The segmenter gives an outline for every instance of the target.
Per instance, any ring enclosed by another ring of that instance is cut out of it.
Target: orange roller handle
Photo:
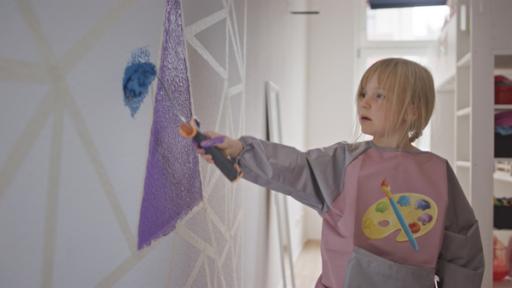
[[[218,148],[214,146],[208,147],[201,147],[201,142],[210,138],[198,130],[193,124],[183,122],[180,124],[179,131],[180,135],[186,138],[192,139],[195,142],[202,148],[204,149],[206,154],[211,155],[214,163],[219,169],[230,181],[234,181],[238,179],[241,175],[240,168],[239,170],[237,166],[233,160],[227,158],[223,152]]]

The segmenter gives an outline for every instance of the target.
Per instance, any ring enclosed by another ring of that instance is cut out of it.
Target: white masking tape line
[[[29,120],[21,134],[17,139],[15,143],[7,154],[8,156],[2,166],[0,173],[0,199],[1,199],[7,188],[14,179],[21,165],[33,147],[38,137],[48,121],[52,108],[52,96],[46,94]],[[53,94],[53,89],[48,92]]]
[[[212,258],[215,258],[216,256],[215,250],[213,248],[210,244],[205,242],[193,233],[183,225],[181,224],[177,224],[175,232],[176,230],[177,234],[190,244],[200,251],[202,251]]]
[[[52,97],[54,101],[52,105],[54,109],[53,128],[53,133],[51,142],[51,146],[49,166],[49,173],[47,191],[47,198],[46,213],[44,231],[44,243],[43,256],[44,264],[42,268],[42,286],[46,288],[50,288],[54,286],[53,280],[54,274],[54,262],[57,238],[58,207],[60,187],[60,175],[62,159],[64,120],[64,108],[60,99],[64,92],[61,87],[57,87],[56,95]]]
[[[184,28],[185,35],[190,36],[188,37],[193,37],[200,32],[220,21],[226,18],[227,18],[227,11],[226,9],[222,9],[188,26]]]
[[[47,72],[44,66],[42,65],[20,60],[4,59],[0,59],[0,80],[5,81],[39,84],[46,84],[50,82],[50,78],[48,77]]]
[[[133,0],[119,0],[114,7],[113,7],[82,36],[63,56],[62,65],[64,73],[69,73],[84,57],[98,42],[108,31],[113,25],[117,23],[120,18],[123,14],[135,1]]]
[[[216,116],[217,114],[217,118],[214,127],[215,131],[220,131],[220,124],[222,117],[223,114],[222,113],[224,109],[224,104],[228,89],[228,80],[224,81],[223,90],[222,95],[221,93],[221,98],[219,102],[219,106]]]
[[[150,246],[140,251],[135,254],[133,254],[126,259],[111,272],[111,273],[101,280],[99,282],[96,286],[98,288],[110,288],[121,279],[149,254],[152,251],[156,249],[159,245],[158,241]]]
[[[91,134],[87,127],[84,119],[75,101],[72,97],[69,97],[67,106],[70,116],[74,123],[84,149],[89,157],[102,186],[113,212],[131,252],[134,254],[137,252],[136,243],[136,239],[134,233],[132,232],[127,219],[123,211],[118,198],[114,192],[114,189],[106,171],[105,167],[100,159],[98,151],[92,139]]]
[[[189,43],[206,61],[223,79],[227,79],[227,70],[223,68],[200,42],[197,38],[193,37],[187,37],[187,39]]]
[[[192,288],[192,285],[196,279],[201,267],[204,265],[205,261],[205,254],[203,253],[201,253],[198,259],[194,265],[194,267],[189,275],[185,285],[185,288]]]

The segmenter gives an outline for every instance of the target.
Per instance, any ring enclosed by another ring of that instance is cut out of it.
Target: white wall
[[[171,236],[146,254],[135,253],[135,239],[152,114],[152,99],[147,99],[136,118],[132,119],[122,101],[121,82],[123,69],[133,48],[148,45],[155,58],[158,54],[162,29],[164,1],[146,3],[131,1],[1,1],[0,6],[0,35],[2,43],[0,50],[0,86],[2,91],[0,111],[0,227],[2,233],[0,240],[0,287],[93,287],[100,283],[140,286],[165,286],[168,275]]]
[[[248,1],[249,20],[247,45],[249,56],[247,65],[247,91],[246,118],[255,120],[247,123],[246,130],[247,134],[261,137],[265,137],[265,122],[261,117],[264,106],[264,82],[270,80],[280,88],[282,129],[282,143],[304,149],[305,135],[304,129],[305,125],[306,67],[306,18],[302,16],[294,16],[288,13],[288,1],[278,1],[268,0]],[[274,218],[265,216],[274,213],[269,196],[260,188],[248,183],[243,183],[247,188],[248,192],[244,194],[244,214],[253,216],[247,218],[244,244],[248,247],[247,251],[248,259],[257,259],[256,264],[253,269],[248,263],[246,269],[254,271],[243,273],[251,278],[244,281],[249,287],[276,287],[280,280],[280,270],[277,246],[276,223]],[[292,249],[296,257],[303,245],[302,206],[292,199],[289,203],[292,243]],[[267,239],[260,234],[263,228],[267,228]],[[271,257],[266,267],[265,257]],[[266,280],[267,285],[257,284]],[[255,225],[259,230],[251,229]],[[267,254],[261,253],[265,250]]]
[[[134,120],[122,102],[121,87],[122,72],[132,49],[147,45],[158,63],[165,1],[112,0],[108,1],[65,1],[61,0],[25,1],[6,0],[0,3],[0,88],[2,92],[0,110],[0,230],[0,287],[275,287],[280,280],[275,233],[267,193],[262,189],[244,181],[234,185],[228,184],[214,167],[201,164],[204,201],[182,220],[175,231],[141,252],[134,251],[152,116],[153,99],[148,96]],[[214,129],[235,136],[246,134],[264,137],[264,80],[273,80],[281,89],[283,116],[283,142],[301,148],[305,146],[306,45],[306,18],[289,15],[286,1],[212,0],[183,0],[194,110],[206,129]],[[302,227],[296,225],[293,232],[296,246],[302,243]],[[292,208],[292,217],[296,219],[302,216],[300,206]]]
[[[320,15],[310,17],[310,22],[308,28],[308,71],[309,81],[307,107],[307,148],[326,146],[341,141],[347,141],[351,142],[355,140],[354,133],[355,108],[354,95],[354,67],[356,59],[354,34],[356,18],[354,13],[356,1],[347,1],[325,0],[316,2],[320,10]],[[307,209],[306,239],[319,239],[321,227],[320,217],[312,209]]]

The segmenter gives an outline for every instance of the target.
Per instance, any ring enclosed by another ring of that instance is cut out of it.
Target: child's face
[[[384,95],[384,91],[378,86],[378,80],[377,75],[373,75],[363,88],[362,94],[358,98],[358,112],[359,120],[363,133],[373,136],[374,140],[378,140],[386,136],[386,130],[389,134],[389,124],[387,120],[387,104],[385,100],[386,95]]]

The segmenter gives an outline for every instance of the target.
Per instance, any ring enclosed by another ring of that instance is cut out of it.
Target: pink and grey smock
[[[441,283],[439,287],[481,287],[484,268],[483,252],[477,220],[448,162],[435,154],[418,150],[402,151],[376,146],[372,141],[349,144],[338,143],[328,147],[302,152],[290,147],[246,136],[239,138],[245,147],[237,160],[247,180],[290,196],[317,211],[323,218],[321,244],[322,272],[316,284],[316,288],[367,288],[371,287],[394,288],[407,287],[434,288],[434,275],[439,275]],[[389,184],[393,199],[405,219],[419,246],[418,252],[412,248],[395,215],[389,201],[381,189],[383,179]]]

